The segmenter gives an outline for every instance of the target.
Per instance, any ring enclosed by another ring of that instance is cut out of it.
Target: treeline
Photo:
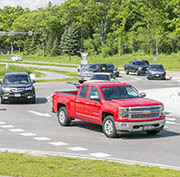
[[[67,55],[71,56],[76,55],[80,55],[80,52],[88,52],[89,55],[97,55],[102,54],[103,56],[114,55],[119,55],[141,51],[146,54],[161,53],[167,53],[165,54],[175,53],[180,51],[180,0],[68,0],[59,6],[52,6],[51,2],[49,2],[46,9],[40,8],[37,10],[24,9],[21,7],[9,7],[7,6],[0,10],[0,31],[4,31],[11,32],[11,34],[0,35],[0,52],[23,52],[24,55],[49,56],[54,56]],[[18,32],[27,32],[25,33],[16,33]]]

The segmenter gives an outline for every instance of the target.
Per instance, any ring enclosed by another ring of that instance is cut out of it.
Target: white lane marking
[[[51,143],[47,143],[55,146],[60,146],[67,145],[69,144],[62,142],[49,142]]]
[[[112,155],[104,153],[98,152],[100,153],[91,153],[90,156],[101,158],[108,157]]]
[[[44,137],[36,137],[33,139],[40,141],[45,141],[50,140],[50,138]]]
[[[4,122],[0,122],[0,126],[1,125],[7,124]]]
[[[20,133],[20,135],[25,136],[36,136],[36,134],[32,133]]]
[[[166,116],[166,120],[171,121],[175,121],[177,119],[175,118],[167,118]]]
[[[15,126],[11,125],[4,125],[0,126],[2,128],[13,128]]]
[[[9,129],[9,131],[14,132],[24,132],[24,130],[22,129]]]
[[[167,121],[166,122],[167,124],[178,125],[180,125],[180,123],[173,122]]]
[[[76,151],[84,151],[88,150],[88,149],[80,147],[72,147],[68,148],[69,150]]]
[[[51,117],[51,115],[47,113],[42,113],[34,111],[28,111],[31,113],[39,116],[50,117]]]

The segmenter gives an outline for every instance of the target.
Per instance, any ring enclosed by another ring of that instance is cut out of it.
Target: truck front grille
[[[155,105],[157,106],[153,106],[139,107],[131,107],[129,113],[129,118],[133,120],[137,119],[141,119],[154,118],[160,117],[160,111],[161,113],[160,106],[161,105]]]

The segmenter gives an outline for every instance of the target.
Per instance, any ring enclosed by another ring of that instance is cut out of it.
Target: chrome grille
[[[12,93],[23,92],[24,90],[24,88],[11,88],[10,91]]]
[[[129,118],[134,120],[135,119],[140,119],[155,118],[160,117],[160,111],[161,113],[160,106],[161,105],[155,105],[157,106],[153,106],[139,107],[131,107],[129,113]]]

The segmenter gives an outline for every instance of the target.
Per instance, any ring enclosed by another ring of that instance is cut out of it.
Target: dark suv
[[[145,74],[147,73],[147,69],[149,65],[149,62],[145,60],[133,60],[135,61],[131,61],[129,64],[125,64],[124,67],[124,69],[127,75],[128,74],[130,73],[128,72],[133,72],[137,74],[135,75],[140,75]]]
[[[5,74],[2,82],[1,83],[1,102],[2,104],[11,102],[16,101],[16,102],[23,101],[30,103],[35,103],[36,100],[35,89],[33,85],[34,81],[32,83],[28,73],[22,72],[17,72],[15,73],[7,73]]]

